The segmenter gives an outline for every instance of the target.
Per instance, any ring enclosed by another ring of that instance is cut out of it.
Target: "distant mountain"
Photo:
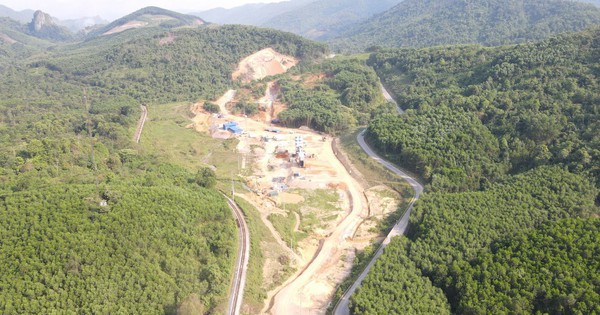
[[[73,38],[75,36],[68,29],[62,26],[58,25],[50,15],[38,10],[34,13],[33,18],[28,25],[28,30],[30,35],[40,38],[52,40],[57,41],[63,41],[68,40]]]
[[[28,37],[26,34],[26,30],[24,26],[17,21],[10,18],[4,17],[0,17],[0,47],[6,47],[11,46],[15,44],[23,44],[24,40],[24,37]]]
[[[29,34],[27,26],[15,20],[5,17],[0,17],[0,72],[1,74],[6,63],[12,64],[14,59],[22,60],[27,58],[32,55],[44,50],[50,46],[55,45],[55,44],[49,41],[35,37]]]
[[[304,36],[311,39],[324,40],[335,37],[345,31],[350,27],[371,17],[377,14],[385,11],[403,1],[401,0],[318,0],[310,3],[296,10],[286,12],[274,17],[262,24],[263,26],[291,32]]]
[[[76,33],[88,27],[95,25],[108,24],[110,21],[105,20],[98,16],[94,17],[85,17],[76,19],[60,20],[56,18],[52,18],[53,22],[58,25],[63,26],[70,30],[71,32]],[[34,10],[28,10],[16,11],[12,9],[2,5],[0,5],[0,17],[8,17],[21,23],[25,24],[30,23],[35,12]]]
[[[591,3],[595,5],[600,7],[600,0],[581,0],[581,2]]]
[[[286,1],[274,3],[258,3],[248,4],[228,9],[222,8],[218,8],[191,14],[202,18],[207,21],[220,24],[239,24],[259,26],[263,25],[268,20],[275,16],[295,10],[317,0],[292,0],[290,1]]]
[[[86,17],[77,19],[61,20],[56,20],[56,23],[67,28],[72,32],[76,33],[90,27],[97,25],[106,25],[110,23],[110,22],[98,16],[93,17]]]
[[[156,7],[146,7],[119,19],[90,33],[89,36],[95,36],[108,35],[122,32],[131,29],[149,27],[161,27],[166,29],[188,26],[197,26],[205,24],[205,21],[195,16],[183,14]]]
[[[10,8],[0,4],[0,17],[8,17],[24,24],[30,22],[33,16],[35,11],[34,10],[30,10],[16,11]]]
[[[581,30],[592,25],[600,24],[600,9],[590,4],[561,0],[477,0],[406,0],[393,8],[349,30],[331,42],[333,49],[343,51],[361,51],[372,46],[396,47],[407,46],[419,47],[450,44],[478,43],[485,45],[500,45],[542,39],[556,33]]]

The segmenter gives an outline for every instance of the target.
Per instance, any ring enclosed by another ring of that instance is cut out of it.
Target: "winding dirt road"
[[[419,199],[420,195],[423,191],[423,186],[414,179],[408,175],[391,163],[378,156],[366,143],[364,139],[365,130],[357,136],[357,140],[362,149],[373,159],[383,165],[391,171],[406,180],[414,189],[414,196],[406,211],[402,217],[394,226],[380,246],[374,256],[365,269],[360,275],[355,282],[345,293],[336,306],[334,310],[334,315],[347,315],[350,313],[349,306],[349,298],[356,290],[360,285],[378,258],[383,252],[384,248],[390,243],[392,237],[402,235],[405,233],[412,210],[415,202]]]
[[[319,292],[314,292],[308,288],[311,284],[318,280],[319,275],[325,270],[337,262],[343,251],[343,244],[352,236],[362,220],[363,202],[360,186],[350,175],[347,171],[340,174],[343,175],[343,182],[348,183],[348,190],[351,196],[351,211],[339,224],[332,233],[328,237],[321,241],[321,247],[313,259],[305,269],[279,291],[272,300],[272,304],[269,310],[270,314],[290,315],[301,314],[306,314],[317,311],[318,314],[325,313],[325,309],[315,309],[311,308],[313,300],[323,293]],[[332,163],[339,164],[339,169],[346,170],[337,159],[333,159]]]

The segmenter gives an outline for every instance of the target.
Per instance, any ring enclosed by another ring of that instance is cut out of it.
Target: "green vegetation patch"
[[[198,295],[203,310],[211,310],[225,295],[229,285],[232,261],[235,255],[235,228],[230,211],[220,196],[214,192],[200,188],[193,190],[172,186],[143,187],[132,185],[110,185],[104,195],[107,205],[100,205],[95,185],[63,185],[3,196],[0,205],[0,227],[2,242],[0,249],[0,263],[4,266],[0,272],[0,310],[4,313],[34,314],[51,313],[59,310],[66,313],[118,313],[123,311],[148,314],[163,314],[175,311],[178,304],[192,294]]]
[[[434,286],[428,278],[422,276],[419,270],[407,255],[405,249],[408,243],[407,239],[403,237],[395,237],[375,264],[372,270],[365,279],[350,301],[350,309],[352,314],[445,314],[450,314],[450,306],[442,290]]]
[[[285,215],[283,214],[269,214],[268,219],[273,225],[273,226],[280,235],[283,241],[287,244],[293,248],[297,247],[299,242],[306,238],[308,234],[302,231],[296,231],[295,228],[298,223],[296,216],[292,211],[288,211]]]
[[[285,200],[281,200],[285,209],[297,212],[301,219],[299,230],[305,233],[311,233],[315,227],[323,227],[325,222],[337,219],[338,216],[330,213],[340,211],[339,204],[340,200],[337,190],[317,189],[314,190],[291,190],[290,193],[299,194],[304,198],[304,201],[300,203],[285,203]],[[292,220],[290,217],[291,213],[287,220]]]
[[[596,258],[600,250],[600,219],[567,219],[555,223],[546,225],[537,230],[520,235],[508,241],[499,243],[493,246],[491,251],[478,257],[472,265],[467,265],[460,276],[458,287],[461,296],[458,313],[481,314],[498,313],[552,313],[589,314],[600,313],[600,295],[598,288],[600,281],[600,261]]]
[[[281,87],[282,100],[289,107],[278,115],[283,124],[292,127],[306,126],[332,134],[339,134],[360,124],[365,124],[378,113],[393,112],[394,110],[383,98],[376,73],[371,68],[366,66],[363,57],[343,57],[327,60],[320,63],[306,63],[291,71],[290,75],[283,76],[279,83]],[[300,75],[300,82],[296,77],[291,75]]]

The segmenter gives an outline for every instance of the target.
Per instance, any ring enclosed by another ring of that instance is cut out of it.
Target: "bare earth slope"
[[[249,56],[241,61],[236,71],[233,72],[232,77],[235,80],[239,79],[246,83],[254,80],[259,80],[266,77],[284,73],[291,68],[298,64],[299,60],[294,57],[283,55],[270,48],[267,48]]]

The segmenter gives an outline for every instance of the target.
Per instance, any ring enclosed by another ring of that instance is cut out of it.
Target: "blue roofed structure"
[[[228,122],[223,125],[223,129],[231,132],[235,134],[241,134],[243,131],[243,129],[239,127],[237,123],[235,122]]]

